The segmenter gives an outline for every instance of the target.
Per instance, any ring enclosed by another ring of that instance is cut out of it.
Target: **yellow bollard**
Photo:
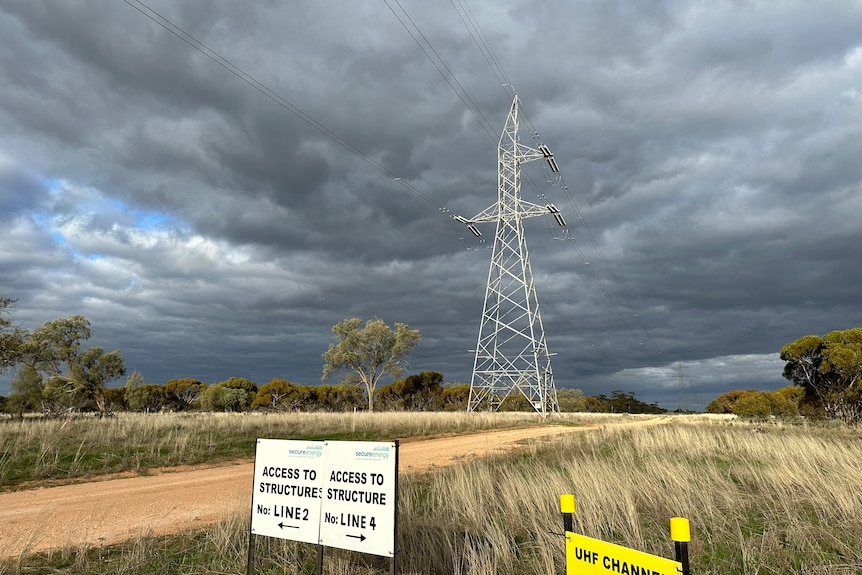
[[[679,517],[675,517],[670,519],[670,529],[671,537],[674,542],[676,560],[682,564],[682,571],[683,575],[690,575],[690,569],[688,551],[688,543],[691,540],[689,519]]]

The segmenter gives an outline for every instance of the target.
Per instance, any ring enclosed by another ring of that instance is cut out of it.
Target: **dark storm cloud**
[[[407,323],[423,333],[411,368],[441,370],[450,381],[469,381],[490,251],[478,248],[471,234],[439,208],[471,217],[496,198],[496,143],[511,101],[459,17],[448,5],[401,3],[446,66],[432,64],[384,3],[152,3],[154,8],[231,61],[220,66],[126,4],[19,0],[4,3],[0,16],[0,212],[5,228],[0,250],[0,295],[19,298],[16,316],[29,328],[60,316],[81,312],[93,321],[94,344],[121,348],[129,366],[153,382],[186,375],[214,382],[237,374],[264,382],[275,376],[315,384],[333,323],[352,316]],[[782,386],[777,350],[798,337],[862,324],[858,300],[862,163],[862,7],[856,2],[717,2],[512,2],[472,2],[470,8],[523,104],[522,141],[534,127],[555,153],[569,189],[549,186],[539,165],[524,165],[524,199],[560,206],[570,226],[569,235],[555,241],[552,221],[527,221],[530,253],[558,386],[574,386],[594,394],[623,389],[674,408],[680,403],[678,363],[684,361],[686,386],[701,404],[727,389]],[[263,95],[246,72],[274,91]],[[465,90],[458,97],[440,72]],[[494,228],[482,227],[489,247]]]
[[[47,190],[43,183],[39,181],[37,177],[27,172],[0,156],[0,218],[7,223],[11,220],[23,214],[27,214],[40,205],[47,195]]]

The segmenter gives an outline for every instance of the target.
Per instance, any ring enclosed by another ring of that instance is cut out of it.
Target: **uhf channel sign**
[[[313,441],[258,439],[256,451],[252,505],[251,532],[255,534],[316,544],[390,557],[394,557],[397,465],[397,444],[392,442],[328,441]]]

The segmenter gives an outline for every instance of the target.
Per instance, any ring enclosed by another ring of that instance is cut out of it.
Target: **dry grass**
[[[689,517],[694,531],[691,553],[697,574],[862,573],[862,454],[858,434],[795,428],[770,427],[763,433],[752,433],[752,426],[697,422],[628,429],[607,428],[596,433],[572,435],[555,440],[553,449],[536,445],[519,457],[476,462],[418,481],[418,488],[408,481],[402,496],[405,513],[424,514],[425,523],[418,526],[410,545],[423,547],[431,531],[457,550],[471,573],[550,573],[562,571],[562,538],[550,533],[562,530],[556,505],[560,493],[575,493],[579,504],[574,527],[581,533],[672,558],[668,521],[673,516]],[[440,554],[429,551],[416,553],[426,561]],[[437,564],[435,572],[445,572],[445,565]]]
[[[528,414],[404,413],[360,413],[289,413],[285,414],[189,413],[142,414],[122,413],[113,418],[101,419],[85,416],[64,420],[48,419],[0,420],[0,489],[38,482],[65,480],[126,471],[143,471],[155,467],[214,462],[251,457],[257,437],[284,438],[385,439],[430,436],[447,433],[538,424],[537,416]]]
[[[578,504],[574,528],[581,533],[672,558],[667,520],[675,515],[690,518],[692,529],[691,559],[697,575],[758,575],[796,573],[814,575],[862,573],[862,435],[853,430],[750,425],[729,419],[678,417],[666,425],[620,428],[609,425],[598,431],[571,434],[528,444],[522,453],[475,461],[423,475],[403,475],[399,484],[399,573],[481,574],[562,574],[564,548],[558,502],[560,493],[575,493]],[[146,538],[105,550],[69,550],[0,566],[0,573],[13,574],[55,572],[135,575],[139,573],[244,573],[248,539],[248,510],[239,508],[223,522],[202,531],[164,538]],[[258,537],[256,574],[313,573],[315,557],[314,546]],[[324,572],[339,575],[383,573],[389,569],[384,559],[327,549]]]

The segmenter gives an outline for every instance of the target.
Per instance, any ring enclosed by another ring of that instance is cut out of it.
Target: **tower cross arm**
[[[547,145],[539,143],[538,148],[533,148],[517,142],[513,141],[509,144],[513,146],[511,149],[501,147],[499,151],[501,161],[516,164],[521,164],[536,160],[543,159],[547,160],[549,166],[552,172],[557,173],[559,169],[554,155],[550,150]]]
[[[477,223],[489,223],[496,222],[499,216],[499,203],[494,203],[469,219],[470,222]]]
[[[549,208],[545,206],[523,201],[521,201],[519,213],[522,218],[527,217],[531,217],[544,216],[549,214]]]
[[[477,214],[470,218],[465,218],[461,216],[454,216],[454,219],[464,224],[487,223],[493,223],[497,221],[499,217],[499,203],[495,203]],[[549,205],[541,205],[520,200],[518,213],[522,217],[531,217],[544,216],[550,213],[559,212],[559,210],[549,208]]]
[[[517,159],[520,163],[524,163],[548,157],[542,152],[542,151],[520,143],[516,143],[516,153]]]

